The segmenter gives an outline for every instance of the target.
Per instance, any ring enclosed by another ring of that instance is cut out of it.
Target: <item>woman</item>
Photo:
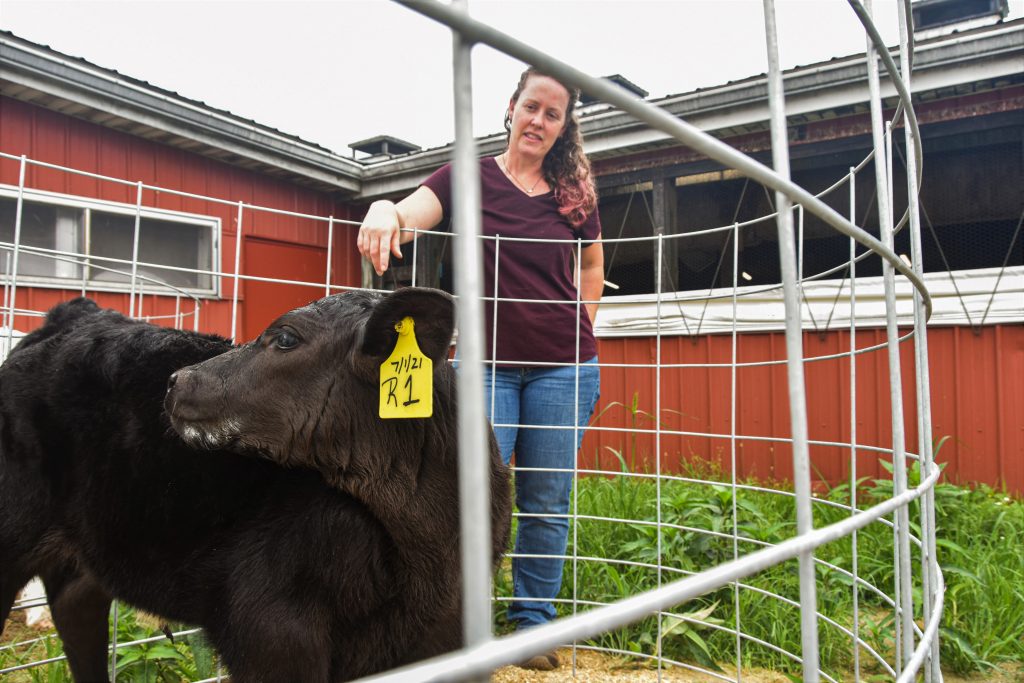
[[[552,601],[559,592],[567,540],[572,471],[585,426],[598,397],[599,377],[592,323],[603,288],[604,272],[596,194],[574,109],[579,93],[532,67],[523,73],[504,117],[509,144],[500,156],[480,159],[482,220],[484,240],[485,287],[490,298],[497,268],[497,301],[486,302],[487,355],[485,398],[493,411],[489,413],[505,462],[516,456],[516,500],[520,515],[512,566],[514,599],[507,614],[519,629],[546,623],[557,616]],[[359,231],[357,246],[380,275],[387,269],[391,255],[401,257],[400,244],[414,239],[400,228],[432,229],[450,216],[451,168],[445,165],[400,203],[381,201],[372,204]],[[547,670],[558,666],[558,658],[552,653],[531,659],[523,666]],[[579,292],[572,272],[579,243]]]

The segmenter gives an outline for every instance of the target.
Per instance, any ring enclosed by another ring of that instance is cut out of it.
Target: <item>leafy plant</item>
[[[712,616],[719,604],[717,601],[705,608],[679,615],[671,615],[665,618],[659,637],[664,647],[665,640],[671,637],[683,640],[681,647],[690,653],[690,657],[702,665],[716,670],[721,671],[705,639],[701,634],[712,625],[722,625],[722,620]]]
[[[580,517],[575,533],[577,556],[597,559],[566,563],[563,599],[571,600],[573,588],[581,601],[608,604],[732,559],[734,528],[740,555],[790,537],[795,533],[795,503],[788,491],[757,489],[757,482],[745,482],[749,487],[666,478],[659,483],[631,474],[620,453],[621,476],[583,478],[576,493]],[[982,486],[972,489],[941,483],[934,489],[937,511],[937,548],[946,583],[942,658],[943,666],[956,672],[984,671],[1005,662],[1024,662],[1024,552],[1024,502]],[[627,652],[653,652],[659,638],[665,657],[698,663],[735,661],[735,625],[747,636],[742,647],[742,664],[794,672],[794,661],[777,650],[754,642],[760,639],[788,652],[800,652],[799,579],[795,560],[762,571],[736,587],[725,587],[694,602],[690,612],[658,620],[649,619],[594,640],[600,646]],[[894,593],[894,539],[891,525],[879,521],[859,531],[856,540],[860,638],[891,662],[895,647],[895,612],[885,597]],[[854,540],[848,536],[816,549],[818,609],[838,625],[852,630],[853,592]],[[818,633],[821,665],[841,679],[852,663],[853,647],[850,635],[822,620]],[[828,490],[814,500],[815,526],[824,526],[849,516],[850,486],[846,483]],[[891,479],[857,481],[858,507],[866,506],[891,496]],[[868,652],[861,651],[862,677],[885,675]],[[922,588],[918,571],[913,578],[914,603],[920,607]],[[912,486],[919,480],[919,466],[907,468]],[[912,510],[912,532],[919,536],[919,516]],[[715,469],[699,465],[702,478]]]
[[[119,610],[119,617],[117,623],[117,641],[126,645],[118,645],[116,664],[117,679],[141,683],[183,683],[193,679],[195,667],[189,665],[189,659],[181,648],[167,638],[160,629],[142,622],[135,610]]]

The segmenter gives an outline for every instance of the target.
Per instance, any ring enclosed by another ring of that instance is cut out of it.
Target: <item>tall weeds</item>
[[[624,474],[614,477],[588,477],[578,483],[577,555],[595,560],[578,561],[574,577],[567,563],[565,597],[570,597],[574,580],[579,601],[609,603],[732,559],[734,528],[739,556],[795,535],[794,499],[787,491],[759,490],[755,481],[734,488],[720,483],[663,479],[660,488],[660,527],[658,521],[658,488],[652,480]],[[940,483],[935,490],[939,557],[947,587],[941,631],[943,667],[956,672],[984,671],[1005,662],[1024,662],[1024,502],[983,486],[971,489]],[[734,588],[727,587],[683,605],[659,623],[654,618],[599,639],[596,644],[625,652],[651,652],[658,637],[665,657],[713,666],[715,662],[736,662],[736,617]],[[739,630],[744,634],[740,657],[743,664],[792,672],[798,666],[790,656],[756,642],[760,639],[791,653],[800,653],[799,579],[795,560],[772,568],[745,580],[739,588]],[[854,645],[848,631],[853,631],[853,539],[844,538],[823,546],[815,552],[822,668],[842,680],[853,665]],[[857,556],[859,635],[875,653],[891,662],[894,648],[894,610],[889,597],[894,593],[893,531],[891,525],[876,521],[857,534]],[[815,527],[825,526],[848,516],[849,486],[838,486],[814,500]],[[866,506],[891,496],[891,480],[860,481],[858,499]],[[867,673],[884,671],[868,649],[862,649],[859,660]],[[917,621],[921,624],[921,584],[918,576],[913,577]],[[912,533],[920,538],[919,513],[911,509]],[[915,545],[914,567],[919,567],[920,555]],[[732,511],[734,491],[737,499],[735,524]]]

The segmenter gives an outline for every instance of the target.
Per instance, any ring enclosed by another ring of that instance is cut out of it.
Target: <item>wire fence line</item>
[[[886,137],[878,133],[882,124],[877,60],[882,60],[899,94],[914,172],[907,175],[914,181],[921,179],[920,135],[907,88],[912,53],[906,37],[912,32],[901,28],[901,63],[906,67],[901,75],[871,20],[870,12],[858,0],[849,0],[867,35],[876,176],[879,180],[879,212],[883,241],[875,240],[812,195],[790,182],[782,78],[778,63],[773,1],[765,0],[765,28],[769,58],[768,77],[774,171],[653,106],[470,18],[464,6],[397,0],[404,5],[450,27],[460,46],[468,40],[486,44],[532,65],[615,106],[686,145],[776,190],[781,266],[786,308],[787,361],[799,539],[816,535],[811,516],[811,493],[800,320],[795,245],[790,208],[795,203],[883,258],[887,307],[893,429],[894,502],[908,495],[898,350],[895,313],[895,273],[910,279],[917,291],[915,340],[921,338],[931,310],[931,299],[923,282],[919,251],[911,268],[892,252],[892,230],[906,221],[917,231],[916,202],[909,202],[907,213],[897,223],[891,213],[893,188],[884,179],[891,177],[891,124]],[[468,652],[373,680],[401,680],[403,675],[425,680],[463,680],[484,676],[492,667],[523,658],[653,613],[658,614],[685,599],[685,590],[665,602],[631,613],[625,605],[644,605],[644,598],[667,590],[665,586],[642,596],[576,616],[529,633],[504,638],[494,647],[486,633],[467,632]],[[926,678],[938,675],[937,615],[941,613],[941,576],[928,545],[935,540],[927,512],[923,514],[925,543],[920,572],[934,592],[924,591],[925,633],[915,632],[911,591],[908,507],[896,503],[894,554],[897,578],[894,590],[900,635],[892,674],[909,681],[927,656],[931,659]],[[805,682],[820,680],[813,543],[788,556],[800,558],[802,661]],[[931,461],[930,435],[922,435],[924,481],[916,496],[929,492],[939,473]],[[489,607],[486,595],[466,593],[467,624]],[[455,86],[457,97],[470,86],[459,77],[468,72],[468,55],[455,50]],[[656,300],[660,314],[662,286],[660,277],[663,240],[658,235]],[[477,187],[471,180],[455,181],[456,202],[461,191],[473,195]],[[456,140],[472,140],[472,129],[457,122]],[[487,548],[486,530],[476,529],[477,537],[466,540]],[[918,410],[928,413],[928,394],[919,390]],[[468,288],[456,288],[461,297],[477,298],[481,290]],[[657,370],[660,374],[660,315],[656,338]],[[479,422],[483,416],[470,405],[465,418]],[[458,265],[459,270],[477,267],[469,258]],[[900,18],[905,25],[911,16],[901,4]],[[751,555],[732,563],[756,565]],[[657,381],[656,413],[660,415],[660,385]],[[918,373],[916,384],[921,387],[927,364]],[[735,425],[735,377],[733,373],[733,421]],[[458,158],[458,163],[468,168],[473,160]],[[737,636],[737,669],[742,660]],[[851,444],[851,460],[856,461],[856,446]],[[474,237],[478,228],[475,222],[468,234]],[[482,477],[472,488],[484,489]],[[713,585],[717,589],[738,576]],[[661,666],[660,638],[656,655]],[[845,524],[840,523],[827,528],[835,531]],[[851,513],[851,521],[866,513]],[[669,586],[686,585],[690,578]],[[660,448],[656,467],[660,475]],[[716,574],[721,567],[703,573]],[[469,497],[462,504],[477,502]]]
[[[580,642],[654,614],[661,632],[667,618],[697,623],[735,635],[736,678],[664,655],[659,636],[653,652],[628,652],[606,647],[596,649],[646,658],[658,667],[679,666],[728,680],[742,679],[743,649],[749,642],[775,649],[803,667],[804,681],[836,680],[819,665],[818,629],[839,628],[850,640],[859,679],[862,653],[899,681],[911,681],[923,665],[926,681],[940,680],[937,628],[942,609],[942,576],[935,560],[934,485],[940,473],[934,464],[930,434],[926,331],[932,303],[923,279],[915,201],[898,221],[892,214],[892,127],[876,136],[873,154],[825,192],[850,184],[850,217],[842,216],[787,178],[783,80],[776,59],[768,59],[775,170],[768,169],[686,123],[470,18],[462,5],[397,0],[404,5],[450,27],[455,35],[457,120],[456,171],[472,168],[476,151],[460,145],[473,139],[467,109],[469,46],[482,42],[544,69],[568,83],[597,96],[775,191],[778,210],[770,216],[707,230],[734,235],[734,256],[740,230],[755,223],[774,219],[779,224],[783,282],[754,291],[784,290],[788,357],[758,362],[739,362],[735,323],[731,359],[722,363],[664,363],[660,355],[663,336],[660,314],[654,336],[657,358],[649,364],[600,363],[601,367],[625,367],[656,372],[656,416],[667,408],[659,391],[669,371],[700,367],[730,369],[731,414],[729,433],[672,430],[662,426],[590,429],[662,437],[683,435],[709,437],[727,443],[732,461],[730,482],[732,534],[662,520],[662,484],[683,479],[711,488],[723,482],[680,476],[663,470],[659,446],[654,473],[574,467],[573,477],[617,475],[629,480],[651,480],[657,487],[657,562],[566,554],[573,563],[573,598],[559,600],[572,614],[542,628],[494,640],[491,632],[492,580],[481,549],[489,547],[482,471],[466,457],[460,477],[464,515],[466,650],[371,679],[382,681],[479,679],[498,667],[571,642],[574,648],[594,649]],[[204,301],[231,301],[231,339],[238,338],[239,283],[247,281],[316,288],[327,294],[354,288],[333,284],[331,270],[336,225],[355,226],[355,222],[188,193],[2,154],[20,164],[14,239],[0,244],[8,256],[3,305],[7,350],[14,341],[15,317],[42,314],[17,306],[18,287],[38,287],[39,282],[19,279],[19,259],[27,254],[102,269],[128,278],[129,312],[143,318],[143,298],[175,298],[175,313],[150,318],[180,328],[188,317],[197,331]],[[915,327],[900,337],[891,314],[885,343],[857,349],[852,314],[849,351],[807,358],[800,343],[801,286],[823,274],[804,274],[798,258],[802,234],[793,230],[793,212],[810,211],[850,239],[849,294],[851,310],[856,312],[856,264],[866,258],[881,258],[885,274],[887,309],[895,312],[895,275],[901,275],[915,287]],[[132,259],[116,259],[25,245],[20,237],[27,168],[33,165],[136,188]],[[217,268],[199,269],[140,262],[138,248],[145,192],[206,201],[235,212],[234,258],[218,254]],[[919,443],[916,455],[903,448],[903,411],[893,408],[893,448],[858,444],[856,437],[856,358],[885,348],[891,364],[890,400],[894,406],[901,401],[899,344],[914,340]],[[327,231],[325,279],[315,282],[252,276],[242,271],[241,250],[248,216],[260,212],[311,221]],[[480,261],[479,198],[473,198],[471,174],[460,173],[453,184],[458,211],[453,233],[430,233],[430,239],[452,237],[455,241],[456,294],[460,303],[460,357],[467,367],[483,367],[483,349],[472,346],[483,337],[483,283],[471,277]],[[744,368],[785,364],[790,377],[789,404],[795,418],[790,436],[742,434],[736,431],[736,372]],[[849,361],[851,395],[850,438],[826,440],[808,438],[802,372],[807,362]],[[810,486],[810,447],[849,449],[850,487],[849,517],[827,527],[813,528],[813,506],[838,504],[815,497]],[[738,534],[738,496],[751,490],[788,497],[798,512],[798,534],[773,546]],[[800,651],[792,651],[744,631],[738,597],[749,590],[798,607],[802,616]],[[576,565],[595,562],[656,570],[656,589],[607,605],[576,595]],[[736,480],[736,443],[743,440],[764,440],[794,449],[795,491],[753,486]],[[732,542],[730,561],[695,572],[663,562],[662,536],[687,531]],[[894,586],[876,586],[860,577],[857,565],[857,532],[876,522],[892,529]],[[859,634],[860,591],[873,594],[891,607],[899,631],[895,656],[880,652]],[[854,181],[871,159],[880,184],[880,222],[887,226],[879,240],[854,225]],[[893,461],[893,497],[865,509],[857,500],[857,460],[882,454]],[[460,419],[461,453],[479,453],[484,404],[478,374],[460,374],[460,392],[465,392]],[[843,624],[822,610],[815,596],[816,571],[849,577],[854,598],[851,623]],[[866,30],[873,97],[879,103],[877,59],[882,60],[901,95],[908,93],[909,71],[899,74],[871,24],[869,11],[856,0],[849,0]],[[724,587],[732,587],[737,619],[730,625],[713,624],[681,612],[681,604]],[[801,562],[799,600],[741,581],[792,558]],[[216,295],[170,285],[149,273],[163,269],[213,277]],[[908,184],[920,179],[920,137],[908,98],[900,105],[907,118]],[[819,547],[845,537],[853,540],[854,564],[848,569],[814,556]],[[583,521],[645,526],[651,522],[627,518],[598,518],[585,512],[577,499],[570,515],[575,535]],[[907,225],[917,245],[909,266],[893,252],[891,234]],[[603,243],[649,242],[660,265],[666,243],[703,233],[642,238],[606,239]],[[901,3],[901,64],[911,64],[905,6]],[[908,512],[914,500],[921,504],[920,536],[912,535]],[[773,3],[765,0],[766,39],[774,51]],[[921,484],[908,486],[907,458],[921,463]],[[670,303],[660,278],[654,298],[659,310]],[[741,297],[735,262],[731,295],[734,308]],[[83,277],[80,293],[111,292],[110,287],[94,289]],[[0,671],[5,673],[61,659],[51,658]],[[28,600],[15,606],[17,610],[39,604]],[[923,588],[918,599],[913,593],[915,579]],[[419,278],[413,253],[413,284]],[[586,304],[578,298],[564,304]]]

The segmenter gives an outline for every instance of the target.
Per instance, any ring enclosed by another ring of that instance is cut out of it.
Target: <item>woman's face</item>
[[[526,157],[542,160],[554,144],[564,129],[570,96],[566,88],[557,81],[547,76],[532,75],[528,79],[518,99],[510,101],[509,107],[512,114],[509,148]]]

